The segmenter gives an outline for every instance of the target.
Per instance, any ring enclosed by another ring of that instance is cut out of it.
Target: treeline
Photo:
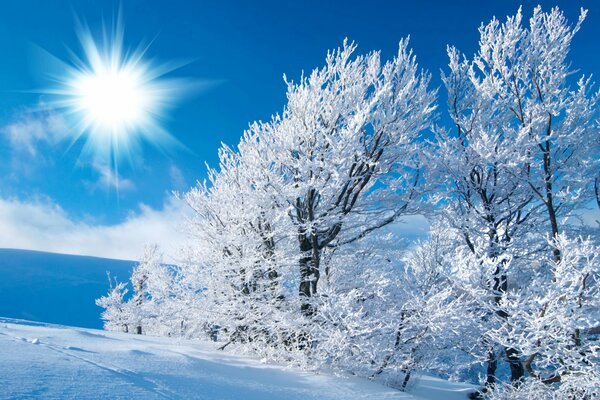
[[[587,15],[583,9],[577,22],[571,25],[558,8],[545,13],[539,6],[526,24],[520,12],[502,22],[495,19],[480,28],[479,50],[472,58],[449,46],[449,63],[442,77],[446,108],[439,111],[437,90],[430,87],[430,74],[420,69],[406,39],[400,41],[397,56],[382,62],[379,51],[356,56],[356,44],[347,42],[327,55],[325,65],[296,81],[287,80],[287,106],[269,121],[252,123],[236,148],[221,147],[218,167],[208,169],[208,179],[182,196],[195,213],[185,225],[195,244],[183,252],[178,266],[164,266],[158,249],[150,246],[131,277],[134,296],[125,301],[125,284],[117,284],[97,303],[105,308],[106,328],[141,333],[207,339],[270,359],[311,368],[329,368],[369,377],[405,389],[414,370],[458,376],[465,371],[481,371],[482,391],[473,395],[492,399],[519,398],[599,399],[598,343],[593,330],[600,325],[598,222],[584,218],[588,210],[600,207],[598,96],[589,77],[577,78],[568,58],[571,42]],[[430,223],[429,240],[406,246],[394,232],[403,217],[424,214]],[[506,377],[496,369],[505,362],[510,372]]]

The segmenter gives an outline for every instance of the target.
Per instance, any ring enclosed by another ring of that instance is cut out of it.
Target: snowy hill
[[[108,288],[106,271],[122,280],[127,280],[134,265],[133,261],[126,261],[23,250],[7,249],[0,249],[0,316],[93,328],[101,328],[100,312],[103,310],[95,305],[95,299],[105,294]]]
[[[156,399],[234,399],[255,400],[283,399],[287,400],[370,399],[438,399],[451,400],[465,399],[470,386],[450,383],[429,377],[421,377],[409,395],[369,381],[353,377],[344,378],[326,374],[318,375],[272,365],[266,365],[255,359],[236,356],[215,350],[215,345],[211,343],[134,335],[0,318],[0,399],[123,399],[138,398],[147,400]]]

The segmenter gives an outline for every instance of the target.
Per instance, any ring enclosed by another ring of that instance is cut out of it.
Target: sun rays
[[[188,80],[164,77],[175,68],[168,64],[157,64],[146,59],[147,46],[140,46],[132,50],[125,48],[123,24],[119,16],[110,28],[103,26],[101,35],[94,36],[86,24],[77,22],[76,29],[81,47],[80,53],[72,52],[69,62],[62,61],[60,70],[52,74],[53,86],[44,89],[43,93],[50,95],[49,102],[55,108],[63,111],[72,127],[69,134],[72,144],[82,139],[84,143],[82,154],[97,162],[115,167],[122,159],[132,161],[138,154],[142,143],[148,143],[162,149],[169,149],[180,144],[164,127],[162,123],[166,112],[191,84]]]

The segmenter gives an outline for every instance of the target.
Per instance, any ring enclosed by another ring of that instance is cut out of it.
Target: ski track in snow
[[[328,374],[313,374],[279,366],[267,365],[248,357],[241,357],[215,350],[216,344],[196,341],[134,335],[0,318],[0,399],[118,399],[141,398],[145,399],[258,400],[278,399],[293,400],[307,400],[360,399],[385,400],[437,399],[450,400],[466,399],[466,393],[472,388],[468,385],[453,384],[435,378],[421,377],[410,395],[357,377],[339,377]]]

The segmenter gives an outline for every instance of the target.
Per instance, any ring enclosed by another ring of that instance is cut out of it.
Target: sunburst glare
[[[122,22],[119,16],[109,29],[103,25],[101,40],[94,36],[86,24],[77,22],[77,32],[82,52],[79,56],[72,53],[71,61],[63,64],[62,73],[52,76],[55,85],[42,91],[52,95],[50,103],[65,112],[74,126],[71,135],[73,144],[83,137],[85,141],[83,152],[91,156],[96,161],[115,166],[120,159],[127,158],[130,162],[143,141],[165,149],[181,144],[162,127],[161,121],[172,104],[190,85],[190,81],[168,78],[163,76],[177,67],[170,64],[157,65],[144,59],[148,47],[141,47],[130,51],[124,48],[124,31]]]

